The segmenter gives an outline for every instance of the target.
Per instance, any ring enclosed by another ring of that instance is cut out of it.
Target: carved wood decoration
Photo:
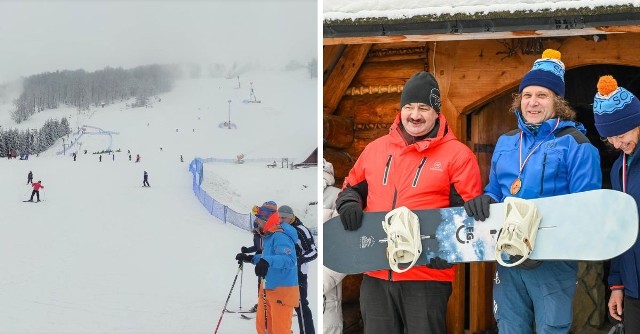
[[[345,93],[345,95],[349,96],[358,95],[375,94],[396,93],[401,93],[404,85],[386,85],[384,86],[379,86],[371,87],[373,86],[363,87],[349,87]]]

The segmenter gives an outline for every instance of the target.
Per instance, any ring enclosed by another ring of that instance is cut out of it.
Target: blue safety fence
[[[211,215],[223,222],[232,224],[238,227],[249,231],[253,228],[252,223],[254,219],[253,214],[239,213],[231,209],[225,205],[217,201],[206,192],[201,186],[204,177],[203,174],[203,163],[213,161],[213,159],[204,159],[196,158],[189,164],[189,170],[193,175],[193,179],[192,186],[194,193],[198,199]]]
[[[232,224],[240,228],[250,231],[253,229],[253,224],[254,216],[250,213],[239,213],[233,210],[221,203],[217,201],[206,192],[206,191],[200,187],[204,178],[203,173],[203,163],[218,162],[234,163],[236,159],[228,159],[206,158],[208,159],[195,158],[189,165],[189,170],[193,175],[192,187],[195,195],[198,199],[211,215],[223,222]],[[271,162],[281,159],[246,159],[245,162]],[[317,228],[309,228],[314,235],[317,235]]]

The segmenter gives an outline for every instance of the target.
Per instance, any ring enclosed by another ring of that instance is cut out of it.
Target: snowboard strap
[[[520,264],[527,260],[533,250],[539,225],[542,218],[537,209],[532,201],[514,197],[507,197],[504,202],[504,224],[499,234],[496,247],[496,252],[495,257],[499,264],[506,267],[512,267]],[[513,256],[521,256],[521,258],[515,262],[511,263],[506,263],[501,256],[503,252]]]
[[[382,223],[383,228],[387,235],[387,256],[391,269],[396,272],[401,273],[407,271],[416,263],[422,252],[422,246],[420,232],[420,228],[418,216],[407,208],[403,206],[395,209],[385,215],[385,219]],[[400,268],[398,263],[410,263],[404,268]]]

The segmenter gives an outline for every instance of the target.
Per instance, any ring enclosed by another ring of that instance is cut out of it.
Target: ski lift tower
[[[245,103],[261,103],[261,101],[257,100],[253,87],[253,82],[250,82],[250,95],[249,99],[246,99],[242,101]]]

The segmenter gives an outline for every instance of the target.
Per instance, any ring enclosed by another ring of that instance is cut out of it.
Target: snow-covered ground
[[[202,187],[217,200],[240,212],[249,212],[251,206],[269,200],[290,205],[309,227],[317,226],[315,205],[307,205],[317,200],[319,175],[316,168],[287,169],[266,167],[265,163],[249,159],[288,158],[290,162],[302,162],[317,146],[317,81],[302,70],[291,72],[267,72],[246,74],[240,77],[241,88],[236,90],[237,79],[198,79],[178,81],[172,91],[158,96],[151,108],[126,108],[127,101],[80,113],[72,108],[44,111],[17,126],[9,117],[10,104],[0,104],[0,124],[4,128],[37,129],[49,118],[68,117],[74,133],[65,139],[64,156],[62,140],[52,149],[26,161],[0,159],[0,200],[3,204],[0,228],[0,333],[210,333],[214,331],[238,268],[234,257],[242,245],[251,245],[251,234],[234,226],[224,224],[209,215],[193,195],[188,164],[194,157],[232,159],[242,152],[247,160],[246,164],[206,163]],[[229,301],[229,308],[250,308],[256,301],[256,280],[250,264],[239,277]],[[254,322],[240,319],[237,314],[225,314],[218,333],[254,333]],[[31,194],[25,178],[30,170],[44,186],[42,203],[22,203]],[[309,275],[309,293],[317,328],[319,315],[317,260]],[[249,95],[250,81],[260,103],[242,103]],[[109,148],[121,151],[112,155],[103,154],[101,163],[94,152]],[[231,121],[238,128],[229,130],[218,126],[229,118],[229,106],[231,110]],[[150,188],[141,187],[143,170],[149,171]],[[141,163],[129,161],[127,150],[141,155]],[[77,149],[79,154],[75,163],[69,154]],[[297,333],[298,327],[294,317],[292,329]],[[96,127],[111,134],[97,133]]]

